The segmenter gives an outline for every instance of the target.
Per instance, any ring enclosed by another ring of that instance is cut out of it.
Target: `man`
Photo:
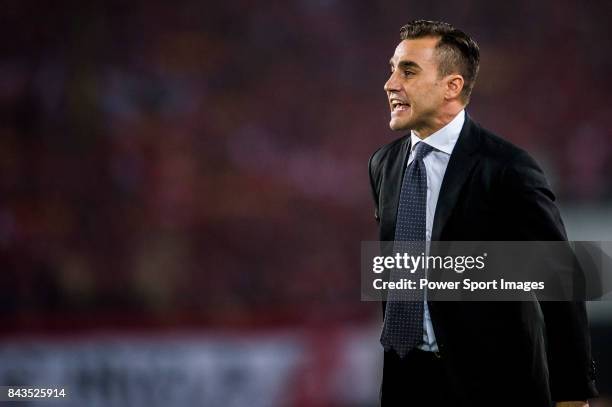
[[[445,23],[419,20],[409,23],[400,30],[401,41],[390,61],[391,75],[384,87],[391,111],[390,128],[409,134],[380,148],[370,158],[369,171],[381,241],[467,241],[566,240],[566,233],[551,191],[540,168],[527,153],[476,124],[465,111],[478,73],[479,51],[477,44],[466,34]],[[385,348],[381,400],[382,406],[488,406],[579,407],[588,406],[587,399],[597,396],[584,302],[474,302],[392,301],[383,304],[384,323],[381,342]]]

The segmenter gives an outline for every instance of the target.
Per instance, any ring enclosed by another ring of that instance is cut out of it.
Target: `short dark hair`
[[[467,103],[476,80],[479,69],[480,54],[478,45],[469,35],[447,23],[438,21],[420,20],[415,20],[403,26],[400,30],[400,36],[401,40],[424,38],[425,37],[438,37],[439,40],[436,46],[439,62],[439,67],[438,72],[439,76],[445,76],[452,73],[458,73],[462,75],[464,79],[464,86],[461,93],[462,99]]]

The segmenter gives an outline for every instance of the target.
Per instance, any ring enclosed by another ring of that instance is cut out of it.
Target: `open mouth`
[[[392,112],[402,111],[407,110],[411,107],[408,103],[398,100],[393,99],[395,100],[391,100],[391,108]]]

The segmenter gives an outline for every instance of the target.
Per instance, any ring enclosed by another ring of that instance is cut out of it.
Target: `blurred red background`
[[[105,334],[138,349],[131,338],[153,338],[174,361],[173,350],[182,348],[185,332],[203,346],[192,351],[219,372],[239,343],[282,343],[289,335],[294,363],[286,362],[287,376],[272,387],[237,387],[269,395],[260,402],[282,405],[371,405],[376,399],[379,349],[376,343],[380,309],[376,304],[359,302],[359,241],[377,239],[365,164],[373,150],[399,136],[388,129],[388,110],[382,88],[388,74],[387,62],[398,40],[398,29],[410,19],[422,18],[446,20],[472,35],[481,46],[481,71],[468,110],[474,119],[529,151],[540,161],[558,196],[572,240],[611,240],[612,105],[606,77],[612,65],[609,45],[611,2],[519,2],[453,1],[447,3],[315,1],[284,2],[119,2],[11,2],[2,8],[0,31],[3,41],[0,74],[0,298],[4,368],[0,376],[34,385],[26,367],[31,353],[15,346],[24,341],[43,347],[36,352],[58,352],[69,358],[73,344],[95,343],[101,361],[117,355]],[[591,306],[596,348],[604,381],[599,386],[610,391],[610,313],[605,304]],[[273,362],[248,370],[238,359],[232,366],[245,384],[262,372],[281,372]],[[211,390],[191,405],[242,405],[242,399],[226,399]],[[93,398],[106,405],[138,405],[106,389]],[[359,371],[364,392],[328,383]],[[126,364],[105,376],[92,367],[94,386],[109,377],[119,382]],[[74,373],[78,384],[84,370],[64,368]],[[230,387],[240,381],[231,375],[224,383]],[[266,354],[256,346],[253,356]]]

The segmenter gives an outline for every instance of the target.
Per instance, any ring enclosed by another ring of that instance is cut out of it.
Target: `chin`
[[[395,119],[391,119],[389,123],[389,126],[391,130],[396,131],[402,131],[410,129],[410,122],[407,122]]]

